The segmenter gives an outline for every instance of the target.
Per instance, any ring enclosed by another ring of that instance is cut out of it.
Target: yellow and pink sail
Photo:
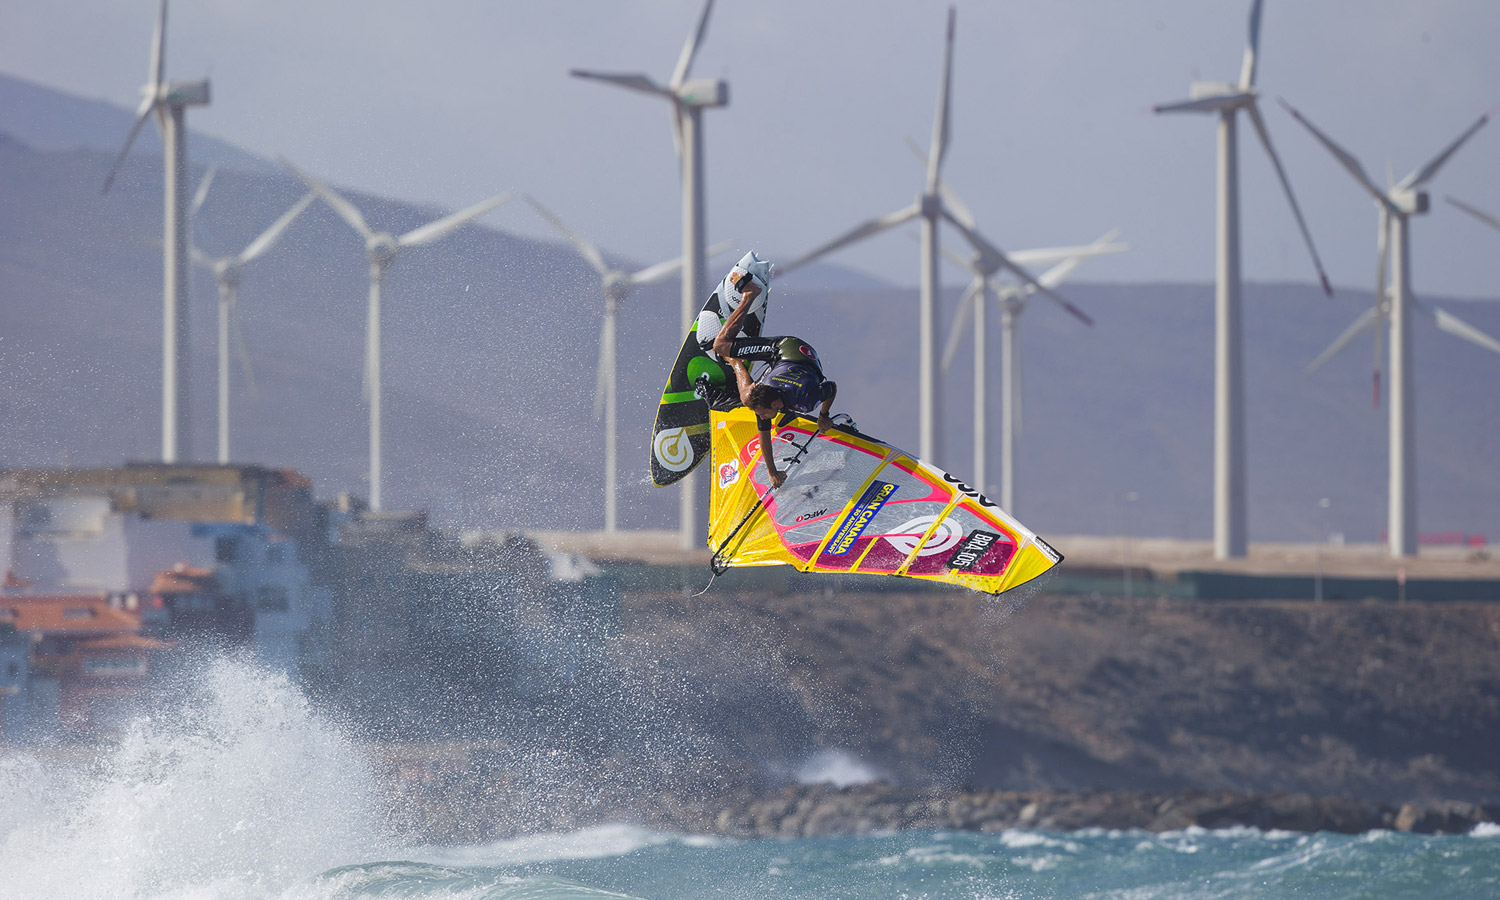
[[[744,408],[711,414],[711,497],[708,541],[716,573],[737,566],[791,565],[804,572],[886,574],[942,582],[997,595],[1039,577],[1062,561],[1059,553],[977,491],[952,476],[889,444],[856,432],[837,429],[817,434],[812,420],[786,416],[772,439],[778,469],[787,475],[781,488],[770,489],[754,414]]]

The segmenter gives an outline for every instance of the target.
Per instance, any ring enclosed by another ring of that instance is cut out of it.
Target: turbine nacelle
[[[1248,90],[1235,83],[1215,81],[1195,81],[1190,84],[1189,97],[1193,100],[1202,100],[1216,98],[1230,99],[1245,102],[1255,99],[1256,93],[1252,88]]]
[[[617,303],[625,299],[633,287],[633,281],[627,273],[611,270],[602,276],[602,288],[608,300]]]
[[[1390,190],[1388,194],[1388,199],[1396,212],[1407,215],[1428,213],[1430,206],[1429,194],[1424,190],[1398,187]]]
[[[224,258],[213,261],[212,266],[216,279],[231,287],[237,287],[241,280],[243,271],[243,267],[240,261],[234,258]]]
[[[675,92],[677,102],[684,106],[702,108],[723,107],[729,104],[729,89],[728,82],[722,79],[696,79],[684,82]]]
[[[206,105],[210,103],[210,83],[208,78],[184,81],[173,81],[160,86],[159,103],[177,106]],[[154,85],[143,86],[142,93],[151,97],[157,89]]]
[[[400,246],[396,237],[389,233],[382,232],[370,235],[366,240],[366,254],[374,262],[382,266],[389,265],[397,255]]]

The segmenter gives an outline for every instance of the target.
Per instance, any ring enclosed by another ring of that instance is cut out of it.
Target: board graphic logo
[[[912,519],[895,528],[891,533],[884,535],[884,539],[904,555],[910,555],[927,531],[939,517],[935,515],[924,515]],[[959,526],[950,519],[945,518],[938,526],[917,556],[924,557],[943,552],[951,548],[961,540],[962,532]]]
[[[718,466],[718,487],[722,489],[726,488],[739,480],[739,464],[738,459],[732,459]]]
[[[1000,538],[999,534],[981,530],[976,530],[963,540],[946,563],[948,568],[956,570],[970,570],[982,559],[985,554]]]
[[[666,469],[673,472],[682,472],[689,468],[693,460],[693,454],[686,428],[680,427],[660,431],[655,436],[653,442],[653,453],[658,462]]]
[[[828,544],[825,552],[831,555],[843,555],[851,549],[879,510],[896,489],[897,485],[874,480],[864,492],[845,518]]]

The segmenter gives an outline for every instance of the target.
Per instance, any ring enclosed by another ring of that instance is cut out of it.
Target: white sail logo
[[[681,472],[689,468],[693,458],[690,441],[685,428],[664,429],[656,434],[653,443],[653,454],[663,467],[670,471]]]
[[[924,515],[909,520],[882,537],[903,555],[909,555],[916,548],[922,537],[939,517],[934,515]],[[950,519],[944,519],[935,530],[931,537],[918,555],[924,557],[943,552],[955,546],[962,538],[962,530]]]

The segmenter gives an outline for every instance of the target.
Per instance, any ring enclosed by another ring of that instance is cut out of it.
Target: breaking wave
[[[218,659],[194,675],[186,698],[165,710],[137,717],[118,739],[99,746],[83,766],[63,748],[40,755],[8,755],[0,759],[0,861],[7,898],[137,898],[179,896],[248,897],[272,895],[331,867],[384,856],[390,848],[374,780],[361,750],[336,727],[315,714],[305,696],[282,675],[269,673],[243,661]]]

